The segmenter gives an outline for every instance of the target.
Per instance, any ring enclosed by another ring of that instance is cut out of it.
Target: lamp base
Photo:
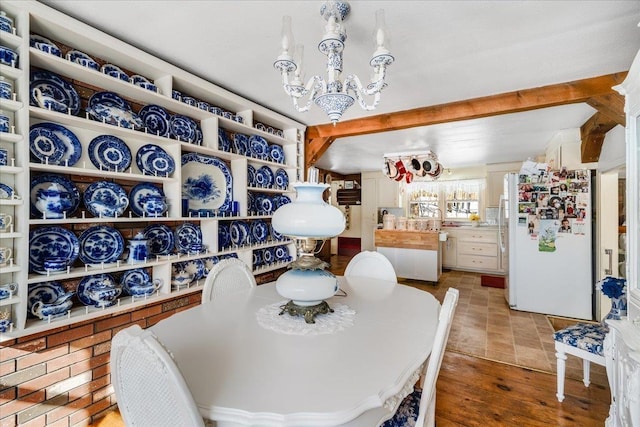
[[[325,300],[320,303],[312,306],[303,306],[296,304],[292,301],[290,301],[285,305],[283,306],[280,315],[287,313],[291,316],[303,316],[307,324],[314,324],[315,322],[314,318],[318,314],[325,314],[334,312]]]

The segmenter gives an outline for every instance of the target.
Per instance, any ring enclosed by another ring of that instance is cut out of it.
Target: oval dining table
[[[303,319],[283,314],[284,318],[274,319],[282,323],[297,322],[297,333],[270,328],[258,320],[258,313],[285,301],[276,291],[275,282],[221,297],[174,315],[157,323],[151,329],[175,360],[203,417],[216,421],[218,427],[241,426],[353,426],[374,427],[394,413],[402,399],[412,391],[422,365],[430,354],[438,320],[440,304],[430,293],[397,283],[362,277],[338,277],[342,292],[327,300],[330,306],[343,309],[316,317],[316,325],[302,325]],[[321,326],[318,320],[321,316],[336,316],[344,310],[351,313],[351,322],[320,335],[312,328]]]

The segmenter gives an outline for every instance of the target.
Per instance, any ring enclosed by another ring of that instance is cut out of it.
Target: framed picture
[[[344,184],[344,188],[347,189],[354,189],[354,181],[345,181]]]

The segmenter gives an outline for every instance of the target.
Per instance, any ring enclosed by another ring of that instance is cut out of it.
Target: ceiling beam
[[[337,138],[369,134],[431,125],[448,122],[474,119],[551,107],[561,105],[598,100],[604,104],[605,97],[614,93],[612,87],[621,83],[628,73],[626,71],[612,74],[552,85],[467,100],[372,116],[331,124],[325,124],[308,127],[306,131],[305,158],[305,168],[314,164]]]
[[[597,112],[580,127],[581,135],[581,162],[584,163],[597,162],[599,158],[606,133],[614,127],[619,124],[608,116],[600,112]]]
[[[626,126],[626,118],[624,110],[624,105],[625,101],[623,96],[617,92],[613,92],[605,95],[591,97],[586,102],[586,103],[608,117],[615,122],[623,127]]]

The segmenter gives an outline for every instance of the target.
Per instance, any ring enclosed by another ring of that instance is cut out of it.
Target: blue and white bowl
[[[6,15],[5,11],[0,11],[0,31],[11,33],[13,32],[13,19]]]
[[[18,53],[13,50],[9,48],[4,46],[0,46],[0,63],[7,65],[14,68],[18,66]]]
[[[8,100],[12,99],[13,95],[13,84],[11,80],[7,79],[3,76],[0,76],[0,98],[3,99],[8,99]]]

